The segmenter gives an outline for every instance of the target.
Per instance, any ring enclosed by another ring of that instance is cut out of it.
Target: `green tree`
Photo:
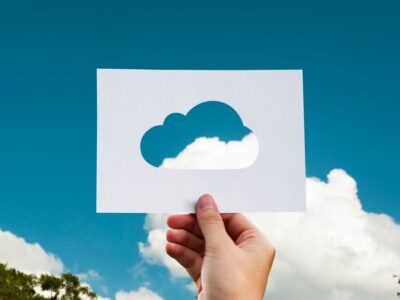
[[[61,297],[61,300],[81,300],[81,296],[86,296],[90,298],[91,299],[96,299],[97,297],[95,293],[89,290],[89,288],[81,285],[78,277],[72,274],[68,273],[65,273],[61,275],[62,282],[62,286],[64,290],[65,294]]]
[[[38,300],[44,300],[45,298],[40,295],[36,294],[35,288],[37,285],[37,278],[33,275],[29,275],[8,267],[4,264],[0,264],[0,300],[29,300],[33,299]]]
[[[78,277],[69,273],[65,273],[58,277],[53,275],[43,274],[39,277],[34,275],[24,273],[8,267],[4,264],[0,264],[0,300],[70,300],[97,299],[97,295],[86,286],[82,286]],[[47,291],[49,295],[45,296],[38,291]]]
[[[41,276],[39,280],[40,286],[43,291],[49,291],[50,293],[50,297],[49,299],[53,300],[57,300],[61,291],[63,287],[63,281],[61,278],[46,274],[41,275]]]

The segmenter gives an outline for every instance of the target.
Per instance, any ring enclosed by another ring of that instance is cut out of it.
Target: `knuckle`
[[[182,243],[188,243],[190,242],[190,238],[189,234],[188,234],[184,231],[182,231],[181,235],[181,239]]]
[[[243,231],[239,237],[240,238],[243,240],[258,239],[259,239],[260,235],[258,231],[254,229],[250,229]]]
[[[214,256],[217,259],[221,257],[222,254],[223,256],[227,255],[227,248],[223,246],[225,244],[220,242],[213,240],[215,241],[207,242],[206,241],[205,248],[205,253],[210,257]]]
[[[222,218],[220,214],[210,210],[211,211],[206,212],[202,215],[202,219],[203,219],[205,223],[210,224],[218,224],[222,222]]]

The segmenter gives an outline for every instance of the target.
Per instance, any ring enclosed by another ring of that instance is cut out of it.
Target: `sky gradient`
[[[400,165],[400,121],[400,77],[399,2],[385,0],[378,3],[369,1],[338,1],[323,3],[316,1],[250,1],[245,2],[211,1],[193,2],[171,1],[2,1],[0,12],[0,227],[41,245],[61,258],[68,270],[79,274],[93,268],[103,277],[102,282],[93,282],[93,286],[100,289],[103,283],[109,288],[102,295],[112,295],[119,289],[133,290],[147,283],[167,299],[187,299],[192,293],[183,287],[180,279],[168,280],[168,271],[163,267],[144,264],[138,252],[137,242],[147,239],[143,227],[144,215],[112,214],[96,214],[96,68],[203,69],[304,69],[304,84],[307,176],[324,178],[332,168],[343,168],[356,179],[363,208],[367,211],[388,214],[400,221],[398,181]]]

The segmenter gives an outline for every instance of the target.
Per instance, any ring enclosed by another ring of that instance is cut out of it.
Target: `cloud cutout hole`
[[[244,125],[240,116],[231,106],[219,101],[205,101],[193,107],[186,115],[179,113],[171,113],[164,120],[163,124],[152,127],[144,133],[140,145],[141,154],[146,162],[155,167],[170,169],[242,169],[250,166],[256,161],[259,151],[259,145],[257,137],[249,128]]]

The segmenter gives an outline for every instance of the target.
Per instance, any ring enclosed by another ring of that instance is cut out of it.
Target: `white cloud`
[[[127,292],[123,291],[118,291],[115,296],[115,300],[163,300],[163,298],[154,292],[144,287],[140,287],[137,291],[131,291]]]
[[[160,167],[163,168],[186,169],[238,169],[248,167],[254,163],[258,155],[259,146],[258,144],[258,140],[255,134],[250,133],[240,141],[232,141],[226,142],[220,141],[218,137],[211,138],[203,137],[198,138],[179,153],[177,157],[173,158],[165,158]]]
[[[147,214],[144,228],[148,231],[147,243],[139,242],[139,251],[142,256],[148,263],[153,264],[165,265],[169,270],[174,277],[185,277],[187,276],[186,272],[176,261],[171,259],[165,252],[166,237],[165,237],[167,228],[166,227],[166,220],[167,216],[159,214]]]
[[[397,284],[391,275],[400,271],[400,225],[395,223],[388,215],[382,214],[368,213],[363,210],[357,194],[356,181],[342,170],[334,170],[329,173],[327,183],[311,177],[307,179],[307,213],[260,213],[247,215],[272,241],[277,249],[277,254],[270,278],[267,297],[278,300],[301,299],[351,300],[356,299],[372,300],[379,299],[393,299],[397,290]],[[165,236],[165,220],[159,215],[148,215],[146,221],[149,238],[146,245],[142,244],[141,253],[146,260],[165,265],[173,276],[182,276],[181,267],[171,263],[164,250]]]
[[[8,231],[2,231],[0,228],[0,262],[5,263],[10,267],[14,268],[27,273],[39,274],[42,273],[49,273],[58,274],[62,272],[64,268],[61,260],[53,254],[47,252],[37,243],[30,243]]]

